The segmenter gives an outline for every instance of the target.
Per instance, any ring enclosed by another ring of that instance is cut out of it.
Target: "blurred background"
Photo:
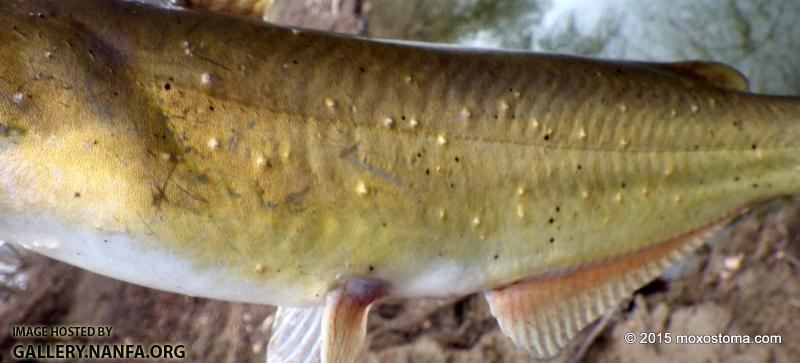
[[[576,54],[597,57],[665,61],[696,59],[724,62],[737,68],[750,79],[753,91],[786,95],[800,95],[800,0],[434,0],[268,0],[261,18],[281,24],[369,36],[457,44],[473,47],[497,47]],[[800,209],[796,200],[779,200],[752,212],[721,233],[696,256],[645,288],[593,334],[584,334],[585,346],[572,348],[561,358],[567,361],[612,362],[795,362],[800,353],[800,222]],[[112,280],[0,243],[0,361],[10,361],[9,350],[15,341],[7,335],[11,324],[89,324],[113,326],[115,334],[108,342],[185,344],[189,362],[262,362],[274,308],[201,299],[160,292]],[[513,362],[530,360],[500,333],[481,295],[444,300],[386,301],[375,306],[369,322],[370,351],[367,360],[377,362]],[[628,331],[668,331],[678,334],[780,334],[784,341],[778,345],[625,345],[621,336]]]
[[[795,0],[500,0],[451,0],[425,1],[367,0],[362,4],[366,7],[367,35],[375,36],[461,44],[480,47],[499,47],[574,54],[596,57],[664,61],[687,59],[714,60],[732,65],[748,76],[753,90],[758,92],[796,95],[800,90],[800,2]]]

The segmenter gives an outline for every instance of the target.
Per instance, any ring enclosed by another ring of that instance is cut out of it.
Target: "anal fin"
[[[492,313],[497,319],[501,330],[519,346],[529,351],[538,359],[548,359],[557,355],[576,334],[599,317],[614,307],[627,296],[662,273],[666,268],[692,251],[701,244],[702,240],[730,219],[725,219],[681,236],[631,253],[554,274],[537,277],[485,293]]]

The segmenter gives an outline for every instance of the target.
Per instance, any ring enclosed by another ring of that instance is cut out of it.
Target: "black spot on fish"
[[[171,84],[169,83],[165,83],[164,88],[165,90],[169,91],[171,88]]]

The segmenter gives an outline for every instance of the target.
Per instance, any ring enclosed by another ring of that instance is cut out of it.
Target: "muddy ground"
[[[712,242],[674,271],[670,279],[659,279],[639,291],[602,325],[583,334],[583,346],[573,346],[559,361],[616,362],[795,362],[800,353],[800,201],[779,201],[752,211],[718,234]],[[5,260],[19,267],[13,274],[25,273],[28,285],[23,289],[2,291],[0,306],[0,362],[10,361],[10,346],[22,341],[10,337],[10,324],[73,324],[114,326],[112,339],[99,341],[149,344],[174,343],[186,345],[186,362],[263,362],[273,307],[215,301],[156,291],[106,278],[42,257],[18,250],[3,252]],[[517,349],[500,332],[481,295],[447,300],[382,301],[373,308],[368,325],[370,362],[518,362],[531,361],[525,353]],[[320,8],[313,17],[298,9],[285,8],[280,15],[283,22],[351,32],[365,32],[370,24],[363,18],[364,4],[348,0],[339,2],[345,11],[335,17],[325,13],[330,8],[328,0],[313,0]],[[625,344],[625,332],[670,332],[674,334],[762,334],[779,335],[783,343],[766,345],[744,344]]]

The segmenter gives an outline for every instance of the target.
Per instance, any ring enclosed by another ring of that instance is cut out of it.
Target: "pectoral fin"
[[[351,363],[356,361],[362,352],[366,331],[367,316],[371,304],[384,294],[384,287],[381,281],[365,279],[356,279],[328,293],[324,307],[293,308],[289,307],[279,307],[276,313],[267,353],[267,363],[310,363],[314,362],[331,363]]]
[[[538,359],[547,359],[556,356],[575,335],[634,291],[659,275],[667,267],[689,253],[702,243],[702,239],[720,227],[723,222],[718,222],[671,240],[641,250],[604,261],[548,276],[539,277],[487,292],[486,296],[492,313],[497,319],[501,330],[519,346],[529,351]]]
[[[687,77],[702,80],[718,86],[734,90],[745,91],[749,91],[749,82],[745,76],[735,68],[725,64],[716,62],[696,61],[684,61],[686,62],[664,63],[648,63],[649,65],[674,73]]]

